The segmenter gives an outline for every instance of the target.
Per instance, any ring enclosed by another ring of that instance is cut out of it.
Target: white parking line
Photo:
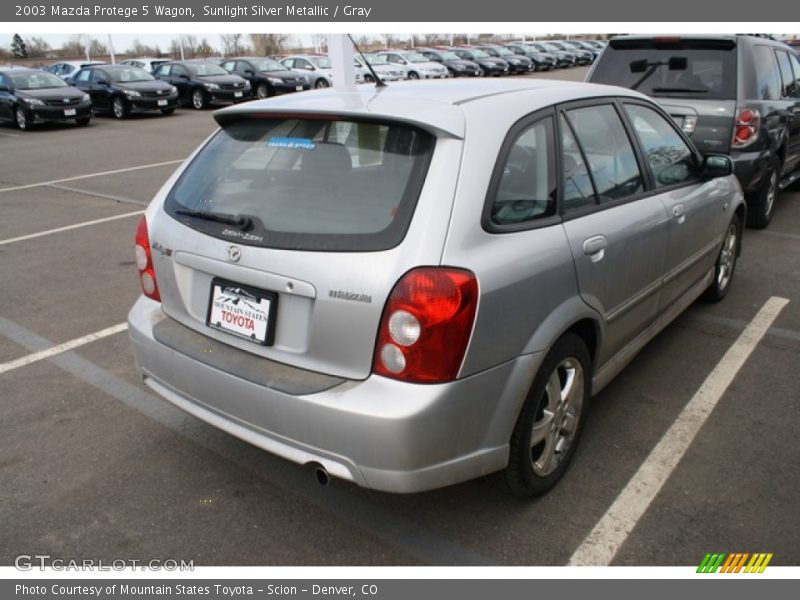
[[[602,566],[609,565],[618,551],[680,461],[697,434],[738,372],[789,300],[772,296],[764,305],[719,362],[610,507],[572,556],[568,564]]]
[[[87,335],[41,351],[30,354],[21,358],[0,364],[0,375],[17,368],[28,365],[41,360],[49,358],[62,353],[115,334],[127,329],[127,323],[122,323]]]
[[[94,220],[75,224],[44,231],[8,239],[0,240],[0,246],[9,244],[25,240],[32,239],[61,232],[93,225],[129,217],[143,214],[144,210],[136,211]]]
[[[181,163],[184,159],[179,160],[175,160],[132,167],[95,173],[35,183],[2,188],[0,188],[0,193],[5,192],[21,190],[84,179],[133,171]]]
[[[0,133],[0,136],[11,137],[19,137],[19,134]]]

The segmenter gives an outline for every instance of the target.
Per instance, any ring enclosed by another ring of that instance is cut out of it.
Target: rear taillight
[[[454,380],[460,368],[471,333],[478,301],[478,284],[474,273],[459,269],[426,267],[412,270],[403,276],[395,286],[386,304],[379,330],[374,359],[373,370],[376,374],[409,382],[424,383],[438,383]]]
[[[136,264],[139,271],[139,278],[143,293],[148,297],[157,301],[161,300],[156,280],[148,234],[146,218],[142,216],[139,221],[137,228],[135,242],[135,254]]]
[[[732,143],[732,147],[737,148],[741,148],[751,145],[757,138],[760,125],[760,115],[757,110],[749,108],[737,110],[733,133]]]

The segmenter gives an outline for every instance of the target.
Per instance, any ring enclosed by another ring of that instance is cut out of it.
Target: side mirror
[[[0,92],[10,92],[10,89],[5,85],[0,84]]]
[[[244,74],[252,76],[256,75],[252,69],[245,69],[244,72]]]
[[[188,80],[189,78],[190,77],[186,74],[180,74],[179,73],[178,78]]]
[[[709,179],[731,175],[733,172],[733,162],[729,155],[708,155],[704,157],[702,165],[702,174],[705,178]]]
[[[403,59],[399,59],[398,62],[399,64],[406,65],[407,63],[408,62]]]
[[[97,82],[100,85],[108,86],[110,84],[109,80],[105,79],[98,79]]]

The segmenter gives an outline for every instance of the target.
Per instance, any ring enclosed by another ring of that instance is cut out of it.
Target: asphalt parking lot
[[[26,133],[0,125],[0,408],[0,565],[11,565],[19,554],[46,554],[64,559],[184,559],[199,565],[564,565],[588,547],[585,541],[613,506],[618,514],[631,510],[619,497],[651,462],[650,455],[707,379],[729,368],[722,359],[772,296],[789,299],[763,337],[730,376],[731,383],[649,505],[616,536],[619,549],[610,559],[613,565],[697,565],[709,551],[774,553],[773,565],[800,565],[800,446],[797,442],[800,384],[800,193],[781,193],[773,221],[766,231],[747,230],[732,291],[720,305],[697,303],[649,344],[616,380],[593,400],[589,422],[572,468],[553,492],[534,503],[515,500],[490,477],[422,495],[396,496],[363,490],[339,481],[322,488],[309,471],[269,455],[192,418],[156,397],[137,379],[125,329],[38,361],[36,353],[121,324],[139,292],[132,243],[139,213],[181,161],[215,128],[210,111],[181,110],[170,116],[136,116],[124,122],[98,116],[87,129],[51,124]],[[584,68],[545,75],[582,80]],[[645,487],[633,489],[633,496],[648,494]]]

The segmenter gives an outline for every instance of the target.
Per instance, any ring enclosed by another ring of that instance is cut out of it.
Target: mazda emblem
[[[226,259],[231,262],[238,262],[241,257],[241,248],[232,245],[227,248],[226,253]]]

